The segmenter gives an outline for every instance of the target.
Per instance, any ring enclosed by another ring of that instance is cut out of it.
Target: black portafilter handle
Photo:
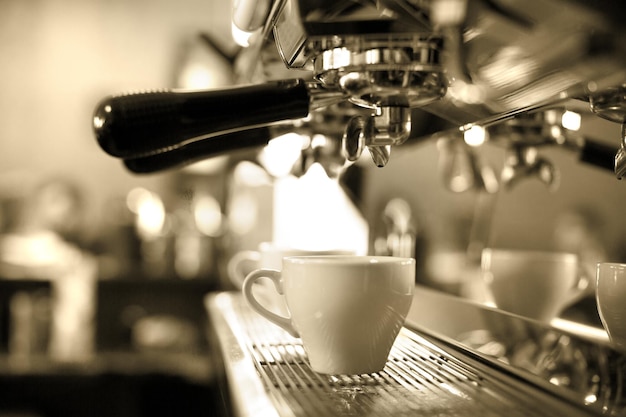
[[[169,91],[147,92],[107,97],[99,103],[94,113],[93,126],[97,141],[104,151],[113,156],[123,158],[137,158],[159,153],[199,140],[220,141],[214,146],[218,149],[225,133],[278,122],[306,117],[309,113],[310,95],[306,82],[300,79],[290,79],[249,86],[241,86],[224,89],[189,91]]]
[[[129,171],[138,174],[147,174],[182,167],[201,160],[216,156],[228,152],[249,149],[260,146],[266,145],[273,136],[269,127],[263,126],[261,127],[237,131],[226,134],[206,140],[195,141],[166,152],[135,158],[124,159],[124,164]]]

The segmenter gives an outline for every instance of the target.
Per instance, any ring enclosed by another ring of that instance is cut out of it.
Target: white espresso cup
[[[598,263],[596,271],[596,297],[598,312],[602,323],[609,336],[610,340],[622,349],[626,349],[626,264],[620,263]]]
[[[558,316],[564,308],[581,298],[589,282],[580,273],[578,258],[575,254],[568,253],[527,250],[499,249],[488,248],[482,251],[481,266],[485,283],[497,308],[536,320],[548,322]]]
[[[391,348],[405,320],[412,302],[415,283],[415,260],[411,258],[376,256],[336,255],[332,256],[315,256],[287,257],[282,259],[282,270],[262,269],[251,272],[245,279],[242,290],[244,296],[251,308],[268,320],[281,327],[293,336],[301,339],[312,368],[316,372],[328,374],[361,374],[377,372],[384,368]],[[277,291],[284,297],[288,310],[288,316],[278,315],[267,309],[256,299],[252,289],[254,283],[265,276],[274,282]]]

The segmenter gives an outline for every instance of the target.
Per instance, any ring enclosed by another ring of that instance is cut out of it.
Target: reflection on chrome
[[[526,380],[563,399],[588,408],[593,412],[612,415],[623,415],[626,411],[625,383],[626,371],[626,352],[604,340],[594,337],[595,331],[591,331],[583,325],[542,323],[459,298],[448,296],[418,287],[414,297],[423,303],[414,303],[415,307],[409,315],[410,327],[422,328],[433,335],[451,341],[461,354],[475,355],[502,369]],[[449,311],[447,320],[454,321],[454,328],[448,327],[431,307],[435,303],[441,307],[435,311]]]

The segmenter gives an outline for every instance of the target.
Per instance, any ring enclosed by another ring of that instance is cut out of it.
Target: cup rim
[[[622,269],[626,269],[626,263],[620,262],[597,262],[596,264],[596,268],[599,269],[602,267],[607,267],[613,269],[613,268]]]
[[[578,257],[575,253],[567,252],[545,250],[527,249],[497,248],[484,248],[480,257],[484,259],[488,255],[492,258],[494,254],[501,258],[509,258],[523,256],[534,261],[567,261],[578,262]]]
[[[389,256],[350,255],[305,255],[303,256],[289,256],[283,258],[283,262],[295,264],[303,264],[350,265],[365,265],[388,264],[411,265],[415,265],[416,259],[412,258]]]
[[[259,243],[257,251],[261,253],[279,253],[283,252],[287,253],[292,252],[297,254],[286,256],[309,256],[308,253],[312,255],[350,255],[355,254],[355,250],[346,248],[337,248],[313,249],[298,247],[294,247],[286,245],[276,245],[275,243],[266,241]]]

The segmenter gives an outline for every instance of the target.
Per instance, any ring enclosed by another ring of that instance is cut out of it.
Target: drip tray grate
[[[300,341],[259,316],[247,307],[243,301],[238,300],[228,320],[239,342],[248,354],[268,396],[280,415],[309,416],[487,416],[532,416],[577,415],[588,415],[581,410],[553,399],[543,392],[509,376],[470,365],[437,346],[430,340],[407,328],[403,328],[395,342],[384,370],[378,373],[363,375],[327,375],[316,373],[310,368],[305,351]]]

